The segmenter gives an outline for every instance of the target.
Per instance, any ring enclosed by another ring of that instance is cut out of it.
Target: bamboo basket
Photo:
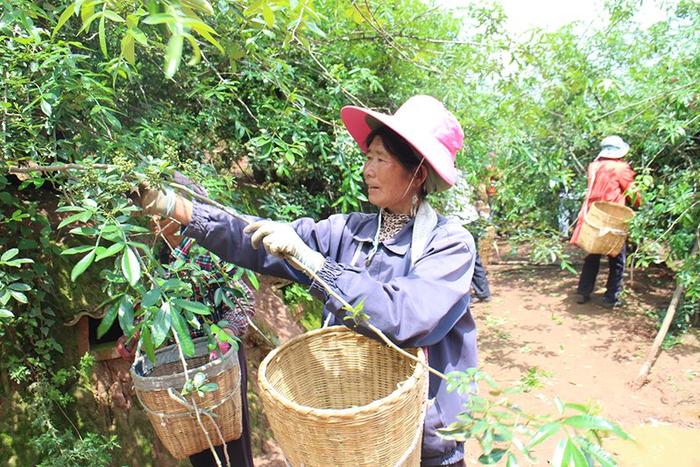
[[[617,256],[625,243],[628,232],[628,225],[635,214],[633,210],[623,205],[600,201],[594,202],[584,217],[584,221],[576,244],[590,254],[603,254],[611,256]]]
[[[360,466],[384,467],[419,466],[423,423],[427,401],[428,375],[426,368],[403,356],[395,350],[342,326],[337,326],[308,332],[289,341],[268,354],[259,367],[259,386],[264,410],[275,437],[290,465],[295,467]],[[406,349],[412,354],[425,361],[423,349]]]
[[[138,355],[131,369],[135,391],[157,435],[173,457],[179,460],[209,448],[209,444],[196,417],[192,403],[193,397],[200,412],[201,420],[214,446],[240,438],[242,430],[240,369],[237,352],[232,348],[219,359],[209,362],[209,350],[207,346],[207,337],[194,339],[195,349],[195,356],[187,359],[190,377],[199,372],[205,373],[208,382],[217,383],[217,389],[211,392],[206,392],[204,397],[194,396],[182,397],[180,393],[186,381],[177,347],[173,344],[157,351],[155,366],[143,355]]]

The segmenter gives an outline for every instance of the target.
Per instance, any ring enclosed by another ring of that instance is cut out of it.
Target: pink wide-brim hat
[[[346,106],[341,109],[341,118],[350,134],[366,154],[368,149],[366,140],[371,131],[381,125],[387,126],[407,141],[419,155],[423,156],[444,183],[441,189],[446,189],[455,184],[458,174],[455,164],[456,154],[463,145],[464,136],[461,126],[453,114],[446,109],[442,103],[433,97],[425,95],[417,95],[410,98],[392,115],[378,112],[355,106]]]

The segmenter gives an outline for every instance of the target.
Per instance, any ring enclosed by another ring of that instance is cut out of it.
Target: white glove
[[[176,205],[182,197],[169,188],[164,190],[156,189],[151,189],[147,184],[143,183],[138,188],[135,197],[138,203],[141,207],[144,215],[158,215],[168,217],[173,214]]]
[[[294,258],[315,273],[320,270],[325,261],[325,257],[307,246],[290,225],[285,223],[276,222],[268,220],[261,220],[252,223],[245,227],[243,232],[247,234],[251,234],[251,240],[253,248],[257,249],[262,241],[263,246],[270,254],[284,259],[290,257]],[[294,262],[290,262],[293,266],[299,269]]]

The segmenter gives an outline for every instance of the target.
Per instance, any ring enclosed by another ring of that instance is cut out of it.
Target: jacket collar
[[[381,242],[384,247],[396,255],[404,256],[410,247],[411,239],[411,233],[414,220],[412,219],[406,224],[396,237],[385,241]],[[359,224],[352,235],[354,240],[360,242],[366,242],[371,244],[374,238],[377,229],[378,219],[378,212],[377,214],[369,215]]]

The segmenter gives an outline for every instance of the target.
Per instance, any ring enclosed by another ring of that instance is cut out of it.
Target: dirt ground
[[[668,306],[674,287],[672,276],[665,268],[634,272],[634,281],[627,277],[624,296],[625,306],[611,310],[600,305],[607,266],[603,260],[598,282],[601,287],[588,304],[576,305],[574,293],[577,276],[552,266],[533,266],[520,259],[491,264],[488,268],[493,297],[491,302],[475,304],[472,311],[477,322],[480,366],[503,386],[525,384],[530,390],[516,399],[522,408],[529,413],[555,413],[554,396],[566,402],[591,403],[599,406],[601,415],[616,422],[635,437],[637,443],[610,441],[603,445],[615,454],[621,466],[700,467],[700,334],[697,329],[685,335],[680,344],[662,352],[651,371],[649,382],[639,390],[634,390],[627,384],[635,379],[656,335],[655,321],[650,311]],[[280,467],[284,465],[281,453],[272,440],[263,444],[264,453],[256,459],[256,467]],[[534,465],[547,465],[552,446],[545,445],[537,452],[538,460]],[[477,445],[468,445],[467,465],[476,464]],[[575,266],[580,269],[580,258]]]

